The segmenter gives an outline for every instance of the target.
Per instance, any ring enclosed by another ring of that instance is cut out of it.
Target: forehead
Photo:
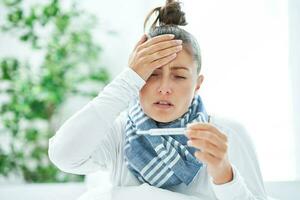
[[[183,48],[177,55],[175,59],[169,63],[157,69],[168,68],[170,68],[170,70],[175,71],[190,71],[192,72],[196,66],[196,65],[191,54],[190,54]]]

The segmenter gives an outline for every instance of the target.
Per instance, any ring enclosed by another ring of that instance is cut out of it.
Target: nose
[[[171,94],[172,92],[171,85],[168,79],[162,79],[160,83],[158,88],[158,92],[163,95],[167,94]]]

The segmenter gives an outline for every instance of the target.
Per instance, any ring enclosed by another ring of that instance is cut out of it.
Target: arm
[[[117,143],[120,138],[115,137],[120,130],[120,122],[116,119],[122,111],[126,109],[130,102],[136,98],[139,91],[146,82],[130,68],[127,68],[109,84],[105,87],[101,93],[65,122],[56,133],[49,141],[49,148],[48,152],[50,160],[60,169],[66,172],[78,174],[84,174],[104,168],[109,165],[112,155],[116,148]],[[97,162],[93,159],[93,155],[97,155]]]
[[[174,35],[166,34],[152,38],[148,40],[144,34],[135,47],[129,61],[129,68],[126,68],[115,80],[105,87],[103,91],[83,108],[76,113],[70,118],[63,125],[49,141],[49,149],[48,153],[50,159],[57,167],[66,172],[80,174],[84,174],[95,171],[100,168],[111,164],[112,159],[116,158],[116,154],[117,144],[120,139],[119,134],[122,130],[120,120],[116,120],[117,116],[128,107],[129,103],[136,98],[140,89],[144,86],[145,82],[155,69],[164,65],[175,59],[176,53],[181,50],[176,46],[181,46],[182,41],[173,40]]]

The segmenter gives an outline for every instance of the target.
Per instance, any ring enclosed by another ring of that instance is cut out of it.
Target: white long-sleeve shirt
[[[146,82],[139,75],[130,68],[126,68],[92,100],[66,121],[49,141],[49,159],[60,169],[66,172],[76,174],[87,174],[101,169],[111,170],[111,179],[113,186],[136,186],[141,184],[135,176],[128,169],[124,161],[124,153],[123,148],[124,144],[126,117],[126,110],[128,106],[138,95],[139,91]],[[215,199],[224,200],[263,200],[267,198],[255,150],[252,141],[245,129],[239,123],[215,116],[211,116],[211,122],[228,136],[228,156],[233,168],[233,181],[219,185],[214,184],[211,177],[207,174],[207,166],[204,164],[197,175],[192,182],[187,186],[183,183],[169,189],[179,193],[195,196],[202,200],[211,200]]]

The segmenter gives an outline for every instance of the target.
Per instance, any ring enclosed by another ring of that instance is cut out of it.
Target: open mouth
[[[171,102],[164,100],[160,100],[156,102],[155,101],[154,105],[159,108],[170,108],[174,106]]]

